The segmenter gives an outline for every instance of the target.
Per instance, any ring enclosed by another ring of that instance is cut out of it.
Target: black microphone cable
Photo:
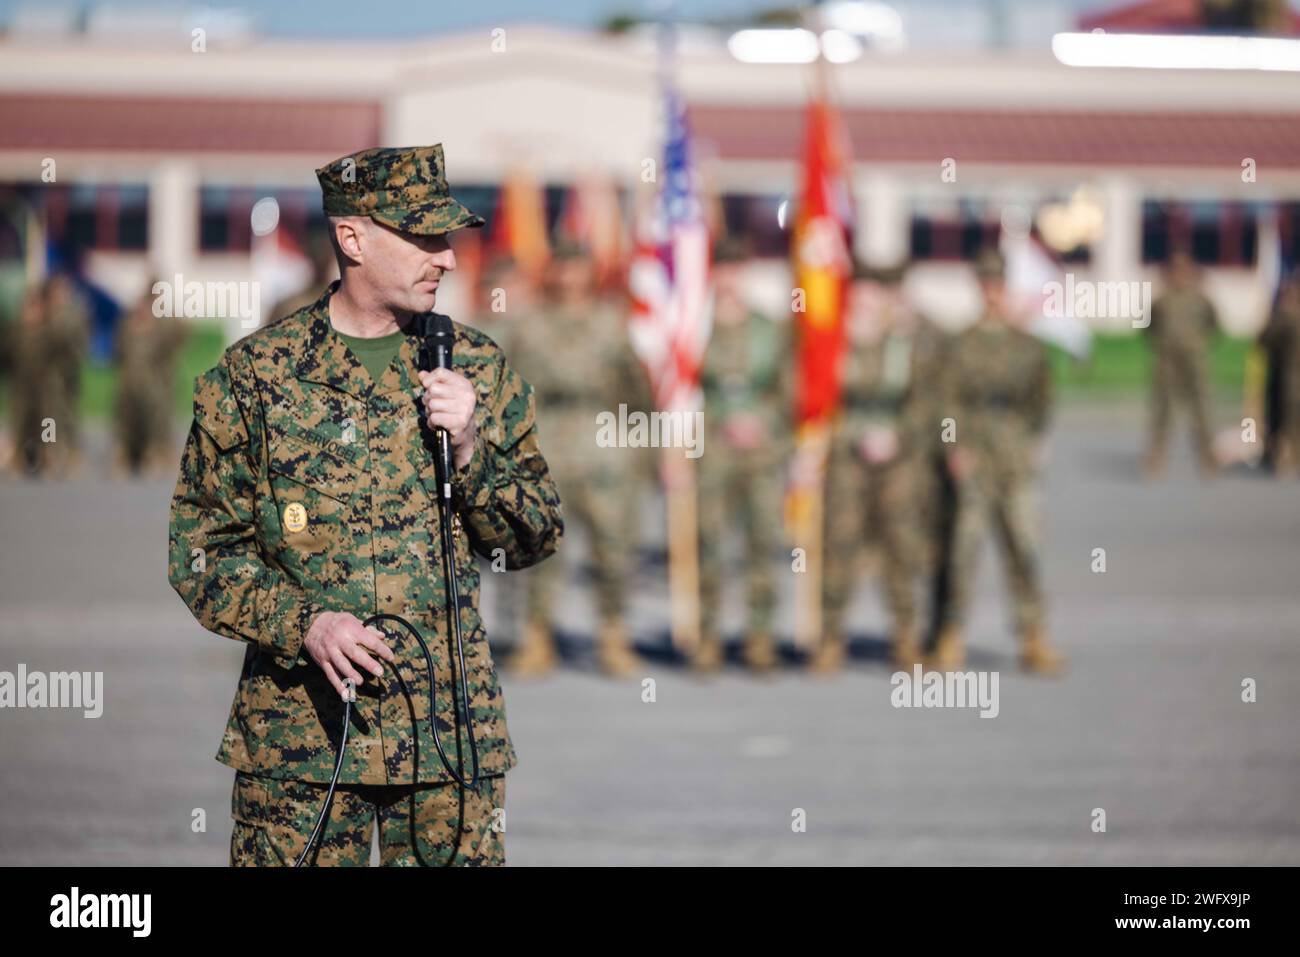
[[[479,781],[479,760],[470,707],[460,616],[450,482],[452,458],[446,430],[438,429],[435,436],[438,448],[436,466],[444,577],[460,680],[460,693],[458,697],[454,675],[451,689],[454,711],[464,722],[470,746],[472,773],[469,782],[463,777],[464,764],[457,732],[457,763],[454,769],[441,743],[437,723],[435,670],[428,646],[421,632],[406,619],[398,615],[383,613],[372,615],[362,623],[366,629],[383,622],[391,622],[403,628],[415,639],[424,656],[429,686],[429,724],[437,754],[449,775],[464,789],[476,791]],[[429,313],[418,318],[422,340],[419,352],[419,364],[422,371],[451,367],[451,345],[454,333],[450,318],[437,313]],[[345,757],[352,703],[355,699],[355,687],[350,680],[345,680],[344,713],[337,758],[323,805],[312,832],[294,867],[301,867],[307,859],[321,834],[329,813]],[[408,701],[411,697],[404,680],[394,665],[390,665]],[[418,726],[415,730],[418,751]]]

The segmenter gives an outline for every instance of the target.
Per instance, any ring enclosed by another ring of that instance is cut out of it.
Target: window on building
[[[21,186],[0,186],[0,262],[20,262],[24,257],[24,224],[27,218],[31,196]]]
[[[1300,265],[1300,203],[1284,203],[1277,208],[1277,227],[1279,235],[1281,260],[1287,266],[1293,268]]]
[[[990,204],[968,199],[955,200],[919,201],[913,207],[910,226],[910,242],[911,258],[915,261],[972,261],[983,247],[998,245],[1000,234],[1000,217]]]
[[[760,258],[783,257],[788,255],[795,210],[793,204],[780,194],[727,194],[722,197],[722,215],[728,235],[746,238],[755,256]],[[782,221],[782,203],[786,204],[783,228]]]
[[[305,250],[310,243],[326,235],[327,225],[318,188],[288,189],[276,187],[207,185],[200,188],[198,245],[202,253],[246,253],[251,251],[254,235],[252,231],[252,209],[262,199],[274,199],[278,207],[277,231],[285,234],[301,249]]]
[[[1211,201],[1185,202],[1150,200],[1143,203],[1142,218],[1142,261],[1146,264],[1164,263],[1175,249],[1187,249],[1198,263],[1209,266],[1250,267],[1256,263],[1258,236],[1258,213],[1255,207],[1247,203]]]
[[[75,248],[120,251],[143,251],[148,247],[148,188],[141,184],[97,184],[81,183],[70,187],[52,186],[42,192],[47,230],[52,241]]]

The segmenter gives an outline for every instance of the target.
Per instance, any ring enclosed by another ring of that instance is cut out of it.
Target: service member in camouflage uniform
[[[741,286],[748,252],[737,240],[720,241],[714,255],[713,282],[715,299],[711,337],[702,363],[701,382],[704,399],[704,437],[697,467],[701,639],[691,663],[699,671],[717,670],[723,659],[718,620],[723,579],[723,545],[733,520],[743,534],[743,569],[747,592],[748,619],[742,655],[746,665],[756,670],[772,669],[778,662],[772,630],[776,601],[775,552],[781,533],[784,464],[790,424],[790,354],[787,330],[746,304]]]
[[[1294,270],[1281,284],[1274,309],[1260,337],[1260,343],[1269,359],[1269,390],[1276,422],[1271,422],[1267,459],[1277,472],[1300,471],[1300,270]]]
[[[147,293],[124,318],[119,327],[115,351],[117,370],[117,391],[114,407],[114,419],[119,465],[131,474],[160,465],[172,457],[171,440],[173,397],[175,392],[175,369],[186,335],[184,319],[153,315],[153,296]]]
[[[87,308],[68,275],[56,274],[26,295],[12,333],[14,443],[18,467],[40,474],[64,474],[78,466],[80,459],[79,413],[82,367],[88,350],[89,332]]]
[[[498,343],[509,361],[513,360],[509,348],[514,323],[532,321],[536,316],[538,307],[535,283],[511,256],[500,256],[489,260],[479,276],[479,290],[475,301],[476,309],[471,324]],[[525,603],[532,571],[517,575],[494,575],[490,580],[492,587],[493,648],[500,649],[503,636],[511,651],[503,664],[508,671],[514,671],[514,654],[521,646]]]
[[[89,352],[90,338],[90,308],[68,273],[56,273],[47,280],[45,291],[45,306],[47,330],[46,355],[55,379],[54,393],[56,408],[51,414],[58,422],[59,465],[62,471],[72,471],[80,467],[82,456],[80,412],[83,370]]]
[[[478,610],[479,574],[473,555],[502,556],[510,569],[528,566],[555,552],[562,530],[559,499],[538,445],[531,390],[490,339],[464,325],[455,326],[454,369],[418,373],[415,317],[434,307],[439,277],[456,264],[444,233],[483,221],[448,195],[441,147],[367,150],[317,170],[342,274],[315,303],[238,341],[196,385],[194,417],[171,509],[169,581],[205,628],[248,643],[238,689],[217,759],[235,768],[231,857],[233,865],[288,864],[303,851],[336,760],[347,679],[355,683],[352,718],[340,783],[315,862],[362,865],[368,860],[375,817],[384,864],[490,864],[503,862],[504,774],[516,763],[497,677]],[[440,760],[429,732],[430,693],[422,654],[405,632],[364,630],[360,621],[374,613],[400,614],[425,635],[435,664],[437,721],[448,757],[469,776],[468,740],[455,706],[460,686],[447,614],[431,426],[447,429],[453,449],[454,541],[471,709],[482,777],[474,792],[458,787]]]
[[[1064,667],[1064,657],[1047,641],[1038,558],[1038,522],[1032,494],[1051,400],[1050,364],[1045,346],[1014,323],[1007,308],[1002,256],[992,249],[981,254],[976,264],[984,299],[982,318],[956,336],[946,354],[941,405],[942,418],[951,418],[955,433],[947,455],[956,486],[956,514],[946,557],[949,588],[936,641],[926,664],[936,671],[960,670],[964,663],[962,627],[969,605],[978,552],[991,519],[997,530],[1013,600],[1015,623],[1021,641],[1021,665],[1030,672],[1057,673]]]
[[[1209,403],[1208,353],[1211,338],[1218,325],[1215,307],[1199,288],[1197,266],[1186,252],[1175,252],[1168,263],[1166,288],[1152,305],[1149,324],[1146,330],[1153,352],[1152,409],[1151,427],[1144,467],[1149,476],[1158,475],[1164,468],[1172,408],[1175,402],[1186,403],[1191,416],[1194,441],[1202,473],[1213,474],[1218,466],[1212,445]]]
[[[535,314],[509,321],[502,346],[536,391],[540,438],[564,503],[566,520],[580,522],[587,531],[599,619],[596,641],[597,662],[603,671],[615,677],[636,673],[639,661],[631,647],[624,620],[629,579],[636,541],[637,448],[601,448],[597,443],[601,413],[617,415],[620,403],[632,410],[645,407],[648,390],[643,372],[631,348],[622,311],[597,296],[594,267],[586,251],[570,242],[556,243],[544,290],[546,300]],[[530,677],[549,671],[558,660],[551,628],[556,598],[564,583],[564,563],[551,561],[529,573],[525,618],[520,646],[510,661],[512,673]]]
[[[929,500],[934,492],[925,467],[930,438],[937,434],[932,387],[942,343],[942,333],[910,308],[902,294],[903,267],[875,270],[858,265],[852,287],[842,379],[841,410],[834,427],[826,468],[823,580],[823,641],[809,662],[813,672],[830,673],[839,669],[845,657],[844,611],[851,596],[863,548],[872,537],[879,546],[885,593],[892,622],[892,648],[895,664],[908,669],[921,658],[916,592],[918,579],[926,562],[935,510]]]
[[[13,467],[18,471],[42,472],[50,465],[51,451],[50,444],[42,441],[43,423],[54,400],[55,379],[45,361],[45,331],[42,289],[38,287],[27,290],[20,305],[17,320],[8,331],[12,366],[9,397],[14,449]]]

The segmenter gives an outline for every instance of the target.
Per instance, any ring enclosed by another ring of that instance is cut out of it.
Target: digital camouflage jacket
[[[169,581],[205,629],[249,643],[218,759],[234,768],[291,780],[329,781],[336,757],[344,703],[302,647],[307,628],[322,611],[347,611],[362,619],[379,612],[401,615],[423,633],[435,662],[438,734],[453,764],[459,739],[467,778],[471,760],[452,702],[454,648],[446,611],[432,441],[425,436],[416,370],[418,339],[412,334],[376,384],[329,324],[327,304],[336,282],[318,301],[238,341],[196,383],[193,420],[171,508]],[[516,761],[506,725],[503,698],[478,609],[479,573],[473,552],[509,570],[530,566],[556,551],[563,529],[559,498],[538,445],[532,388],[507,365],[502,351],[482,332],[456,324],[453,367],[477,388],[476,446],[472,461],[453,476],[457,576],[471,706],[482,774],[504,774]],[[403,628],[388,629],[409,700],[389,667],[357,688],[341,782],[376,784],[449,781],[429,731],[429,692],[422,652]]]

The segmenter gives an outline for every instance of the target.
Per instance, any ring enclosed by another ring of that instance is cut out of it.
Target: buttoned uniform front
[[[416,376],[418,339],[412,334],[376,383],[330,326],[328,304],[335,282],[317,302],[235,343],[196,386],[195,415],[172,504],[169,579],[204,628],[250,643],[217,759],[239,770],[281,779],[320,782],[331,779],[344,704],[302,645],[310,625],[325,611],[401,615],[422,631],[435,663],[437,724],[448,756],[469,766],[468,742],[453,703],[454,659],[442,571],[434,462]],[[554,553],[563,530],[559,499],[537,441],[532,388],[508,366],[497,344],[469,327],[456,324],[453,365],[477,390],[476,441],[472,460],[452,477],[457,572],[470,702],[482,775],[501,775],[517,763],[505,721],[503,698],[478,608],[479,574],[473,554],[504,560],[507,569],[529,566]],[[407,695],[391,669],[359,686],[340,781],[346,784],[402,784],[450,781],[429,733],[429,691],[422,652],[400,628],[389,633]],[[289,508],[307,513],[305,526],[292,531],[284,515]]]

